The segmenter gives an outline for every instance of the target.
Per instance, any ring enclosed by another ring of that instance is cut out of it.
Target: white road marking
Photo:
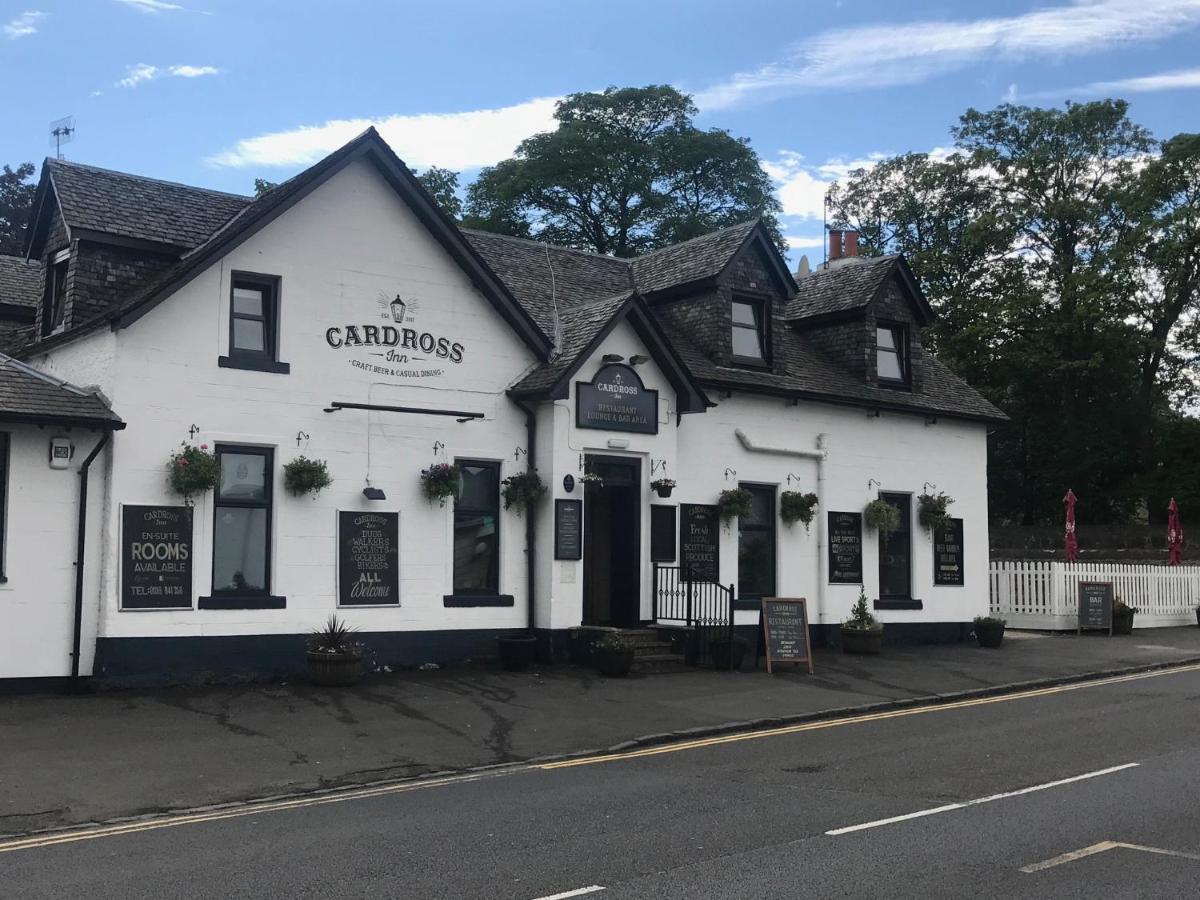
[[[856,832],[965,808],[982,804],[1032,793],[1137,767],[1139,763],[1128,763],[1017,790],[928,809],[893,817],[827,831],[825,835],[836,836]]]
[[[603,886],[596,885],[595,885],[537,898],[534,900],[566,900],[566,898],[571,898],[599,892],[605,890]]]
[[[1109,841],[1105,841],[1074,851],[1068,852],[1041,862],[1028,865],[1021,867],[1019,871],[1029,874],[1061,865],[1114,849],[1126,849],[1155,854],[1200,861],[1200,854],[1190,853],[1121,842]]]

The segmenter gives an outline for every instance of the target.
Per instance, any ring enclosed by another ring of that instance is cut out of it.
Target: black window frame
[[[228,344],[228,355],[218,357],[219,367],[283,374],[290,373],[290,364],[278,361],[281,300],[281,278],[277,276],[238,271],[231,273],[229,293]],[[235,324],[238,320],[257,321],[263,323],[264,350],[250,350],[234,347]],[[261,316],[237,312],[234,297],[235,292],[238,288],[261,291],[263,299]]]
[[[70,248],[65,248],[52,255],[46,270],[46,279],[44,292],[41,335],[47,338],[65,328],[66,320],[66,286],[69,274],[70,256]]]
[[[771,341],[771,301],[768,297],[737,293],[730,298],[730,359],[733,365],[758,368],[769,368],[772,364]],[[739,329],[754,331],[758,339],[761,358],[740,355],[734,352],[733,334]],[[755,324],[752,329],[748,326],[735,321],[733,311],[735,304],[741,304],[750,307],[754,314]]]
[[[743,482],[738,485],[740,489],[765,496],[770,502],[765,524],[747,524],[743,516],[738,518],[738,599],[756,604],[764,597],[777,596],[778,588],[779,539],[778,530],[778,485],[748,483]],[[742,585],[743,574],[742,557],[742,536],[745,531],[769,534],[771,551],[770,582],[771,590],[766,592],[744,592]]]
[[[503,529],[502,522],[501,485],[502,465],[499,460],[468,458],[455,458],[455,464],[460,470],[467,466],[487,468],[493,470],[495,487],[492,507],[462,506],[461,496],[455,499],[452,515],[451,562],[452,592],[443,598],[444,606],[511,606],[514,602],[511,595],[500,594]],[[458,569],[456,556],[457,541],[454,537],[460,512],[494,516],[496,532],[495,539],[495,564],[490,570],[490,585],[486,588],[460,588],[458,581]]]
[[[880,385],[907,388],[911,387],[911,353],[909,329],[904,323],[887,321],[876,321],[875,351],[876,374]],[[880,351],[878,333],[881,330],[891,331],[895,347],[895,353],[902,378],[897,379],[880,374],[879,357],[881,352],[892,352],[888,350]]]
[[[6,431],[0,431],[0,584],[7,583],[7,570],[6,566],[8,529],[7,524],[7,514],[8,488],[10,468],[10,457],[11,435]]]
[[[214,450],[219,473],[223,454],[254,455],[265,457],[264,498],[260,500],[236,498],[222,498],[219,480],[213,494],[212,558],[210,568],[212,583],[210,596],[199,598],[199,609],[256,609],[283,608],[286,604],[285,598],[276,596],[271,592],[273,573],[272,564],[275,472],[274,465],[275,449],[271,447],[218,442]],[[258,589],[218,588],[215,582],[217,531],[220,512],[223,508],[266,509],[264,543],[264,588]]]

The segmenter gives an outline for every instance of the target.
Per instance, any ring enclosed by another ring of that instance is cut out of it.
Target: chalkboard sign
[[[1112,635],[1112,626],[1114,599],[1114,585],[1108,582],[1080,582],[1078,586],[1078,617],[1077,634],[1083,630],[1106,630]]]
[[[122,507],[121,567],[121,608],[125,610],[189,609],[193,606],[192,585],[193,530],[192,508],[175,506],[139,506],[127,505]]]
[[[673,505],[660,505],[651,505],[651,561],[660,563],[667,562],[674,562],[676,558],[676,532],[677,508]]]
[[[338,603],[342,606],[363,606],[400,605],[399,578],[399,514],[395,512],[338,511]]]
[[[857,512],[828,512],[829,532],[829,583],[834,584],[863,584],[862,525],[862,514]]]
[[[582,501],[559,499],[555,501],[554,533],[555,537],[555,560],[580,560],[582,556]]]
[[[761,617],[767,669],[769,674],[773,672],[773,663],[784,663],[806,665],[809,673],[813,672],[806,600],[802,598],[763,598],[761,602]]]
[[[712,505],[683,504],[680,508],[679,559],[682,577],[686,580],[697,581],[719,582],[719,543],[720,525],[718,509]]]
[[[965,582],[964,577],[964,563],[963,520],[955,518],[949,520],[945,526],[934,533],[934,584],[941,586],[963,586]]]
[[[615,431],[658,434],[658,391],[646,388],[635,370],[623,364],[610,364],[602,367],[591,382],[576,382],[576,427]]]

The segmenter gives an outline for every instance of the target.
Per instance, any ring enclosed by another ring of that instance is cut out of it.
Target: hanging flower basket
[[[660,478],[651,482],[651,486],[660,498],[669,498],[676,485],[674,480],[667,478]]]
[[[726,524],[735,517],[747,517],[751,515],[753,508],[753,496],[748,490],[738,488],[723,490],[719,495],[717,504],[721,521]]]
[[[325,460],[313,459],[302,455],[285,464],[283,471],[285,488],[291,495],[299,497],[311,493],[314,497],[323,489],[331,485],[333,481]]]
[[[579,481],[585,486],[590,485],[602,486],[604,482],[602,476],[593,472],[584,472],[580,477]]]
[[[780,498],[780,516],[783,522],[790,527],[798,521],[803,523],[807,532],[816,514],[818,502],[818,496],[814,493],[803,493],[796,491],[784,491]]]
[[[918,496],[918,518],[921,525],[931,531],[935,532],[946,527],[950,519],[946,508],[955,501],[944,493],[940,492],[935,494],[923,493]]]
[[[899,518],[900,514],[898,508],[882,500],[877,499],[868,503],[864,511],[864,521],[867,526],[883,535],[891,534],[899,528],[900,523]]]
[[[169,485],[172,491],[189,501],[194,494],[201,494],[214,489],[219,481],[219,467],[215,454],[208,451],[206,443],[196,447],[183,442],[180,449],[172,454],[167,465]]]
[[[518,513],[526,508],[531,507],[540,501],[547,494],[547,489],[535,470],[531,470],[510,476],[502,480],[502,493],[505,510],[515,507]],[[586,474],[583,480],[588,479]]]
[[[436,501],[444,508],[447,498],[457,498],[461,487],[461,473],[456,465],[448,463],[436,463],[421,471],[421,477],[423,494],[431,505]]]

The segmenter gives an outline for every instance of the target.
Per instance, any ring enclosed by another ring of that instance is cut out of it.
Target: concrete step
[[[633,644],[635,656],[639,657],[659,655],[672,655],[672,646],[670,642],[655,641],[635,641]]]
[[[685,664],[683,655],[666,653],[658,653],[646,655],[636,655],[632,671],[644,674],[655,674],[686,671],[689,667]]]
[[[659,643],[661,640],[658,633],[655,629],[619,629],[620,635],[631,643],[636,644],[650,644]]]

